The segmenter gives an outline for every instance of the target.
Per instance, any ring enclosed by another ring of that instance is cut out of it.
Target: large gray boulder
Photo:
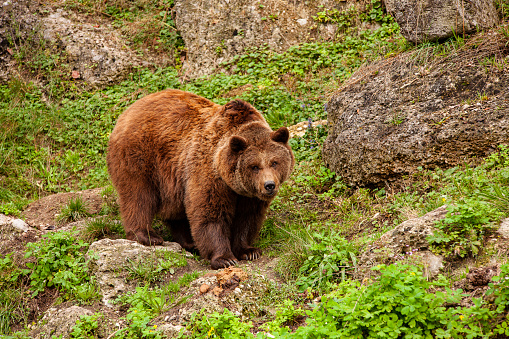
[[[185,63],[186,75],[194,77],[209,74],[222,62],[228,61],[251,47],[259,47],[266,44],[272,49],[279,52],[299,43],[316,39],[333,39],[335,34],[335,25],[322,25],[318,27],[312,18],[317,12],[329,8],[344,9],[348,4],[343,1],[339,2],[331,0],[303,1],[284,1],[272,0],[264,1],[234,0],[221,1],[213,0],[175,0],[176,25],[181,34],[187,48],[187,59]]]
[[[435,41],[451,37],[455,34],[460,35],[466,33],[471,33],[477,30],[494,27],[499,21],[498,15],[493,0],[385,0],[385,4],[388,12],[392,15],[400,26],[402,35],[411,42],[415,43],[419,43],[427,41]]]
[[[327,105],[329,133],[323,147],[323,158],[327,165],[349,184],[356,186],[382,186],[386,183],[417,172],[421,168],[427,169],[447,168],[463,164],[468,161],[475,163],[497,150],[497,145],[509,143],[509,103],[506,99],[509,95],[509,73],[504,59],[509,53],[505,38],[495,31],[477,36],[467,46],[445,57],[419,61],[419,57],[433,54],[432,50],[419,50],[384,60],[361,69],[355,73],[348,83],[333,95]],[[479,64],[488,58],[498,60],[495,65]]]

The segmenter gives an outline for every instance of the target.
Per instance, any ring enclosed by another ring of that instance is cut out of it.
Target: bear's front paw
[[[243,260],[254,260],[259,259],[262,253],[261,249],[253,247],[249,247],[251,248],[247,248],[240,250],[241,254],[238,256]]]
[[[213,258],[211,261],[211,268],[214,269],[226,268],[227,267],[236,265],[238,262],[236,258],[234,257],[216,257],[218,258]]]

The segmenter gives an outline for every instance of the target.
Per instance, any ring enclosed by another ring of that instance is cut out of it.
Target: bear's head
[[[271,201],[280,189],[282,183],[289,177],[295,162],[293,152],[288,144],[289,132],[285,126],[273,131],[263,122],[252,122],[242,126],[234,135],[230,136],[220,148],[216,160],[216,167],[222,178],[232,190],[241,195],[249,197],[256,197],[262,200]]]

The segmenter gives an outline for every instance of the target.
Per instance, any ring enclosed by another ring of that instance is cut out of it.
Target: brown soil
[[[34,202],[27,206],[23,213],[23,217],[28,225],[43,230],[53,225],[52,230],[59,227],[56,217],[60,212],[62,207],[72,198],[81,197],[86,204],[88,212],[93,215],[99,213],[100,210],[103,203],[103,200],[100,194],[103,188],[97,188],[73,193],[60,193],[48,196]]]

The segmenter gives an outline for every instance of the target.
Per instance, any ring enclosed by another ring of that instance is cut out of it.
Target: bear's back
[[[111,142],[115,142],[119,139],[123,139],[127,137],[128,139],[137,138],[149,139],[154,138],[165,138],[172,135],[180,138],[187,133],[205,123],[222,107],[205,98],[200,97],[191,93],[172,89],[155,93],[147,96],[135,102],[123,113],[119,117],[116,125],[112,134]]]

